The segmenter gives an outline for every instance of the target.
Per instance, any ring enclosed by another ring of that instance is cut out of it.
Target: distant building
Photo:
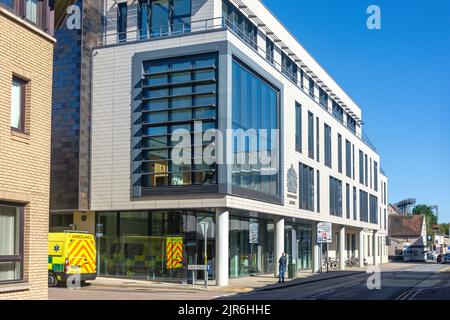
[[[421,215],[397,215],[393,214],[389,216],[389,222],[388,224],[389,228],[388,233],[390,238],[389,255],[390,259],[409,261],[425,261],[426,257],[425,250],[427,237],[426,232],[426,225],[425,216]]]

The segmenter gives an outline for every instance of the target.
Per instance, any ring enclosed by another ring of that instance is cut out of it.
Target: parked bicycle
[[[335,271],[339,269],[339,264],[338,259],[336,259],[328,257],[329,258],[325,258],[322,262],[322,270]]]

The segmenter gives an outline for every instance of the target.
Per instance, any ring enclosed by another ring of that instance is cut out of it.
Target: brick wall
[[[0,284],[0,299],[46,299],[48,295],[47,284],[47,267],[48,251],[47,247],[49,208],[50,137],[51,125],[51,103],[52,81],[53,39],[46,36],[29,25],[0,9],[0,59],[1,63],[0,74],[0,200],[13,203],[26,203],[25,212],[24,241],[24,276],[25,284],[17,285],[10,285]],[[25,133],[12,132],[10,126],[10,116],[11,86],[13,74],[28,79],[26,90],[26,128]]]

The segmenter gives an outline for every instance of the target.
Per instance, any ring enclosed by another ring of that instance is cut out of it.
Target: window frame
[[[14,73],[12,77],[11,88],[11,93],[12,95],[12,90],[15,82],[19,83],[21,92],[20,93],[20,113],[19,128],[12,126],[11,121],[13,109],[13,102],[12,100],[13,98],[11,94],[10,109],[10,124],[11,130],[16,132],[25,133],[26,131],[26,98],[27,92],[28,80],[15,74]]]
[[[16,208],[19,218],[19,233],[18,237],[19,245],[19,254],[15,255],[0,255],[0,262],[20,262],[20,275],[19,279],[14,280],[10,280],[0,281],[0,286],[7,284],[20,283],[24,282],[24,241],[25,219],[25,205],[21,204],[5,202],[0,201],[0,207]]]

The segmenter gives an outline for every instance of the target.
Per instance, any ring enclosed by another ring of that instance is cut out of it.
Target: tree
[[[412,212],[413,215],[424,215],[425,217],[427,230],[427,234],[429,235],[433,234],[433,226],[438,224],[438,217],[434,212],[431,206],[426,205],[424,204],[420,204],[415,207]]]
[[[439,225],[441,234],[444,235],[449,235],[449,233],[450,223],[446,224],[444,223]]]

